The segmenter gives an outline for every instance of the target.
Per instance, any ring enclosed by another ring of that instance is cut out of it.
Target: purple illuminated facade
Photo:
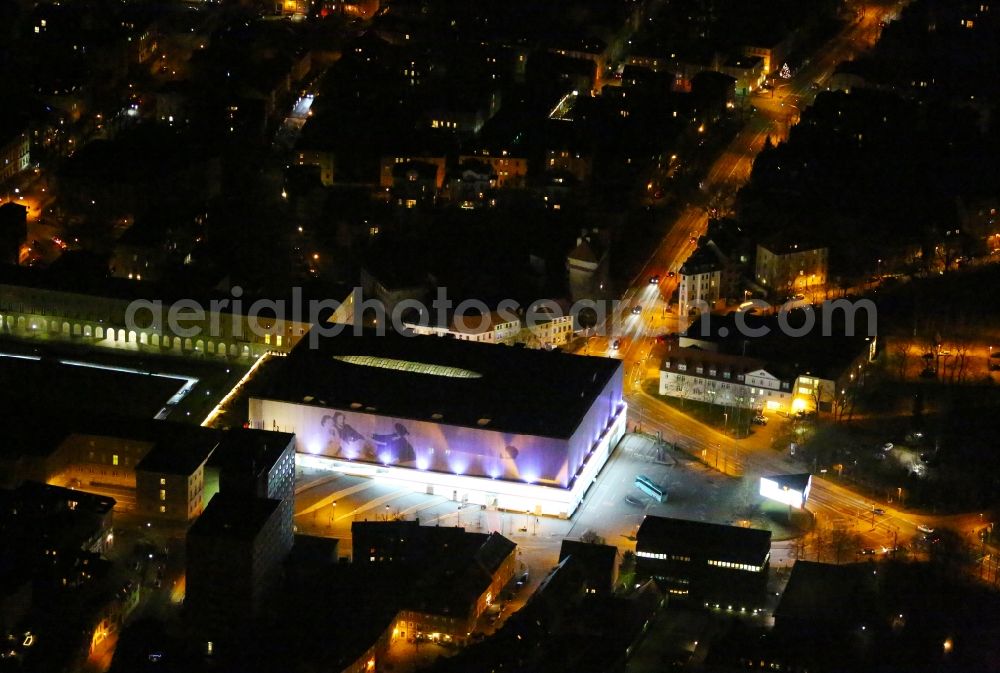
[[[324,407],[311,404],[252,397],[250,401],[250,423],[252,427],[296,433],[296,451],[302,454],[339,460],[525,483],[570,488],[593,451],[612,429],[619,426],[624,408],[622,397],[622,371],[619,366],[593,401],[568,438],[498,431],[490,428],[491,419],[481,419],[474,427],[446,424],[447,410],[441,414],[441,419],[419,420],[382,415],[366,409]]]

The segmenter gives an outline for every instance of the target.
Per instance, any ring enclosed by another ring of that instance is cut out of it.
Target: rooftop
[[[776,475],[763,477],[775,483],[780,487],[785,487],[800,492],[804,492],[809,486],[811,482],[811,474],[807,473],[802,474],[786,475]]]
[[[233,473],[255,472],[255,474],[270,470],[280,458],[294,440],[294,435],[290,433],[239,428],[223,432],[217,449],[211,457],[211,464],[219,468],[222,472]]]
[[[196,471],[198,467],[205,463],[218,445],[218,440],[215,433],[196,434],[192,433],[181,439],[173,438],[157,441],[153,448],[144,456],[136,466],[137,471],[167,474],[184,475],[190,475]]]
[[[681,275],[689,275],[721,270],[723,263],[723,257],[721,251],[709,240],[704,243],[699,245],[683,264],[679,271]]]
[[[253,380],[251,397],[342,409],[498,431],[568,438],[606,385],[622,368],[617,360],[478,343],[432,336],[376,335],[372,330],[356,336],[346,331],[336,336],[319,337],[317,348],[310,348],[310,338],[304,338],[288,356],[268,363]]]
[[[831,309],[829,304],[812,309],[817,314],[811,330],[804,334],[790,335],[783,330],[777,315],[740,314],[746,326],[762,336],[742,336],[747,330],[737,323],[737,314],[712,315],[695,322],[683,336],[703,348],[717,349],[719,353],[740,354],[768,362],[768,370],[780,377],[808,375],[831,379],[838,379],[853,361],[867,351],[870,345],[869,330],[876,331],[877,325],[874,308],[869,314],[861,305],[852,320],[847,320],[844,311]],[[807,317],[803,310],[790,310],[785,317],[790,328],[797,331],[804,327]]]
[[[637,548],[645,550],[668,547],[672,552],[690,550],[692,555],[718,560],[759,565],[763,564],[770,552],[771,532],[766,530],[747,528],[656,516],[645,516],[637,534]]]
[[[695,375],[703,375],[710,378],[725,378],[725,373],[735,380],[735,376],[766,368],[766,364],[762,360],[736,355],[717,352],[696,347],[679,347],[668,350],[664,357],[661,369],[665,371],[681,371],[678,365],[685,365],[684,373],[690,376]],[[703,371],[707,364],[709,371],[698,372],[697,367],[702,365]],[[710,372],[713,368],[717,371],[713,376]]]
[[[280,504],[280,500],[238,495],[227,495],[218,492],[211,500],[205,510],[188,531],[189,536],[208,538],[225,538],[249,541],[254,539]]]
[[[614,570],[618,555],[618,548],[611,545],[590,543],[573,540],[563,540],[560,548],[559,561],[564,560],[567,556],[572,556],[582,563],[591,577],[598,575],[605,575],[609,580],[614,574]]]
[[[813,621],[838,621],[859,623],[873,619],[876,612],[875,598],[878,590],[877,576],[872,573],[870,563],[835,565],[800,560],[794,564],[788,583],[774,614],[776,619],[787,619]]]

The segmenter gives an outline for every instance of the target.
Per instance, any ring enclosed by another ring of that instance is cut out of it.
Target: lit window
[[[117,454],[113,454],[112,458],[112,462],[114,466],[120,465],[119,464],[119,457]]]
[[[163,505],[160,505],[159,508],[159,512],[161,513],[165,513],[166,509],[167,508]]]
[[[166,484],[166,479],[161,477],[159,481],[159,482],[161,486]]]
[[[159,494],[159,498],[161,501],[165,500],[166,496],[166,490],[164,489],[160,489]]]

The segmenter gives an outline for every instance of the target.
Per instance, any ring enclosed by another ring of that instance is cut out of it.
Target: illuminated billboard
[[[802,474],[800,475],[786,475],[766,477],[761,477],[759,492],[761,496],[800,510],[806,504],[811,487],[811,474]]]

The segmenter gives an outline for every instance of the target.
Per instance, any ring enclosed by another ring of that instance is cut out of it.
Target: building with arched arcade
[[[160,295],[154,287],[133,281],[111,278],[89,284],[31,269],[5,267],[0,272],[0,336],[68,341],[83,344],[156,353],[251,360],[267,352],[288,352],[308,330],[310,325],[303,319],[281,317],[275,307],[291,307],[290,301],[245,299],[236,294],[192,298],[174,297],[152,300]],[[182,319],[170,322],[171,308]]]

